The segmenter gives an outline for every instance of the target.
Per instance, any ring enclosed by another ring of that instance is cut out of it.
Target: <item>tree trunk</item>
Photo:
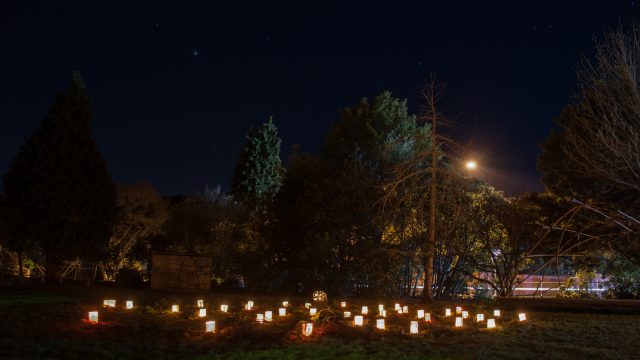
[[[423,293],[423,298],[429,302],[433,302],[433,285],[434,256],[435,248],[436,224],[436,171],[437,167],[436,140],[436,114],[434,108],[433,112],[432,129],[431,128],[432,148],[431,186],[430,201],[430,209],[429,238],[424,247],[425,253],[425,279]]]
[[[22,285],[24,284],[23,264],[23,256],[22,251],[18,251],[17,253],[18,257],[18,267],[19,269],[18,274],[19,284]]]

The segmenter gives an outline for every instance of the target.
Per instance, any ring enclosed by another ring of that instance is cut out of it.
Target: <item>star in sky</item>
[[[199,50],[195,49],[192,51],[192,55],[195,57],[198,57],[199,55]]]

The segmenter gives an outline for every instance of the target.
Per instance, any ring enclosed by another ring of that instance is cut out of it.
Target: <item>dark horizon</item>
[[[8,4],[0,29],[6,53],[1,61],[4,81],[0,87],[0,116],[3,120],[0,145],[0,173],[4,173],[24,140],[45,116],[57,92],[66,87],[73,69],[81,71],[94,104],[93,134],[116,182],[150,181],[164,195],[188,195],[202,190],[208,183],[227,189],[245,133],[273,116],[283,142],[282,157],[285,164],[292,144],[300,144],[304,152],[316,153],[331,123],[339,120],[339,110],[389,89],[396,97],[407,98],[413,113],[421,106],[418,94],[422,82],[433,73],[447,85],[442,104],[443,113],[457,121],[456,138],[465,143],[470,141],[480,167],[479,176],[508,194],[542,190],[535,164],[539,145],[553,126],[553,120],[570,99],[575,80],[574,69],[581,57],[592,54],[592,39],[608,29],[630,23],[638,13],[636,2],[614,2],[605,6],[596,1],[541,5],[520,9],[516,5],[482,4],[387,6],[368,2],[366,8],[350,3],[334,8],[308,8],[303,5],[253,4],[250,11],[238,4],[186,4],[177,9],[164,2],[135,6],[103,6],[87,3]]]

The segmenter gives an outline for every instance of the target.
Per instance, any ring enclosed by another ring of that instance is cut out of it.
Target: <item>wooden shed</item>
[[[151,289],[155,290],[185,292],[196,292],[210,289],[211,277],[212,258],[208,256],[184,254],[153,253],[151,267]]]

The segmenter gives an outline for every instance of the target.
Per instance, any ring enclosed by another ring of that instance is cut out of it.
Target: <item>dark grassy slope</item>
[[[88,288],[69,286],[39,286],[0,291],[0,358],[31,359],[221,359],[352,359],[497,358],[547,358],[568,359],[601,358],[640,358],[640,315],[607,314],[603,313],[527,311],[529,319],[526,323],[518,323],[516,310],[503,310],[498,329],[488,330],[467,320],[463,329],[452,329],[452,319],[440,316],[451,303],[440,303],[430,306],[411,304],[410,315],[391,315],[387,317],[387,331],[378,331],[370,324],[362,328],[353,328],[341,319],[341,311],[323,311],[321,317],[324,321],[316,323],[316,336],[305,338],[299,336],[298,323],[309,318],[303,304],[307,299],[288,297],[292,306],[288,317],[263,325],[254,324],[255,313],[241,311],[242,304],[250,298],[255,301],[258,310],[271,309],[276,315],[281,297],[209,294],[200,296],[113,289],[96,287]],[[218,334],[204,334],[204,320],[194,317],[196,298],[204,298],[211,318],[216,320]],[[408,335],[408,324],[419,307],[432,313],[434,320],[432,325],[421,323],[421,335]],[[496,305],[490,303],[466,304],[472,315],[480,311],[488,315]],[[369,305],[370,312],[376,312],[379,300],[353,300],[350,305],[355,314],[362,304]],[[100,310],[100,325],[85,322],[87,312],[93,309]],[[101,308],[102,299],[117,298],[119,307],[113,310]],[[130,312],[121,308],[125,300],[135,300],[136,308]],[[167,311],[174,302],[181,305],[182,314],[171,314]],[[229,303],[230,314],[215,311],[221,303]],[[391,309],[394,302],[390,298],[385,304]]]

